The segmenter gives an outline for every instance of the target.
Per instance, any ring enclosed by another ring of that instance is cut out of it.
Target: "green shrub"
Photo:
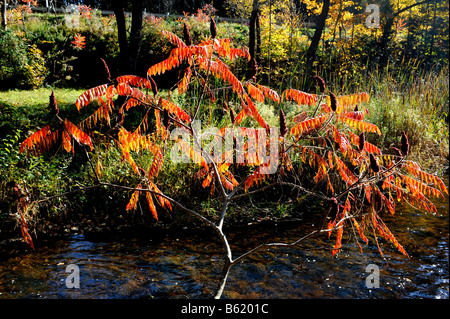
[[[21,36],[20,32],[2,31],[0,34],[0,83],[1,87],[32,88],[36,88],[41,87],[48,72],[48,71],[45,65],[45,61],[43,57],[42,51],[38,49],[36,45],[29,45],[26,39]]]

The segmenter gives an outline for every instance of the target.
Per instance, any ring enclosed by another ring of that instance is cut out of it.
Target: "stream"
[[[390,244],[380,240],[384,258],[380,256],[377,246],[371,239],[367,246],[362,244],[362,254],[353,238],[347,241],[337,257],[330,257],[335,240],[324,234],[311,237],[297,246],[266,249],[250,256],[232,268],[222,298],[319,299],[390,299],[394,298],[411,299],[449,299],[449,200],[447,195],[445,199],[434,200],[438,210],[437,214],[420,212],[406,205],[398,206],[394,216],[385,215],[385,223],[410,255],[410,260],[402,255]],[[222,266],[220,242],[213,231],[200,234],[186,232],[174,235],[98,239],[79,234],[63,239],[44,240],[36,249],[0,260],[0,299],[79,298],[141,298],[145,299],[162,298],[211,298],[218,284]],[[291,242],[315,229],[321,221],[310,211],[304,219],[284,225],[252,226],[238,228],[227,234],[234,253],[242,253],[265,241]],[[79,288],[68,288],[66,279],[74,273],[66,272],[68,265],[75,265],[79,271]],[[368,287],[365,280],[371,273],[365,271],[368,266],[379,270],[379,287]]]

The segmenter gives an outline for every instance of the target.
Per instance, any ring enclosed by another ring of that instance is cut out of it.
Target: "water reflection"
[[[297,247],[279,248],[261,251],[232,268],[229,275],[223,298],[449,298],[449,249],[448,245],[449,233],[448,199],[436,202],[439,214],[424,214],[403,205],[393,217],[386,216],[385,222],[412,257],[408,260],[387,243],[383,243],[385,259],[380,258],[376,245],[363,246],[363,255],[353,240],[349,240],[338,258],[331,258],[332,241],[325,235],[312,237]],[[0,261],[0,298],[210,298],[215,292],[221,269],[220,244],[212,232],[211,235],[168,237],[155,241],[150,238],[130,238],[113,241],[98,241],[79,235],[66,240],[54,241],[29,253]],[[284,229],[277,227],[262,230],[244,228],[229,235],[230,242],[239,243],[232,248],[243,251],[269,239],[273,241],[292,241],[312,230],[316,221],[312,218],[305,218],[299,227]],[[64,283],[68,275],[65,271],[67,264],[77,264],[80,270],[80,289],[68,289]],[[364,282],[368,275],[365,271],[367,264],[376,264],[380,270],[380,288],[368,289]]]

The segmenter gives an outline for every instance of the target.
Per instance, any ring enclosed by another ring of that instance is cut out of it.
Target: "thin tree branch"
[[[304,240],[320,232],[320,230],[316,230],[306,235],[291,243],[268,243],[262,244],[256,247],[241,255],[237,258],[232,261],[232,265],[236,264],[251,254],[252,254],[261,249],[267,247],[289,247],[294,246],[298,244]]]

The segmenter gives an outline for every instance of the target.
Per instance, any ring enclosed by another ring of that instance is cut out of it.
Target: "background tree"
[[[258,20],[259,12],[259,0],[253,0],[252,10],[250,18],[249,33],[249,52],[252,59],[260,59],[256,57],[256,39],[257,33],[256,31],[259,27],[259,18]]]
[[[1,7],[2,13],[2,29],[5,30],[7,29],[7,21],[6,12],[7,2],[8,1],[4,0],[2,2],[2,9]]]
[[[310,78],[311,72],[312,72],[313,64],[316,58],[316,54],[323,32],[325,28],[327,17],[328,19],[328,14],[330,7],[330,0],[323,0],[322,9],[320,14],[315,21],[316,25],[315,31],[310,43],[309,47],[306,53],[306,71],[305,69],[306,78]]]
[[[390,54],[391,47],[391,43],[393,38],[393,28],[395,19],[399,17],[403,13],[409,10],[422,5],[427,4],[434,1],[436,2],[440,2],[443,0],[424,0],[416,2],[410,3],[411,1],[406,0],[395,2],[388,0],[384,1],[380,10],[383,16],[382,35],[379,41],[377,50],[378,54],[377,57],[383,67],[388,63]]]

